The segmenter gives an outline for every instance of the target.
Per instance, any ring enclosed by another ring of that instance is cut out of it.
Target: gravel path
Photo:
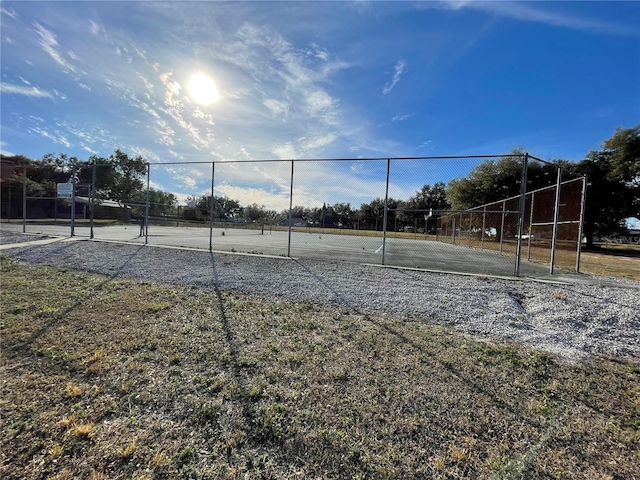
[[[398,315],[413,320],[444,324],[469,333],[489,338],[515,340],[573,359],[592,354],[640,356],[640,282],[636,282],[585,276],[581,284],[557,284],[422,272],[347,263],[260,257],[98,242],[85,241],[61,241],[44,245],[24,245],[1,252],[22,262],[55,265],[112,276],[226,290],[340,307],[361,313]],[[2,232],[2,244],[24,242],[25,235]]]

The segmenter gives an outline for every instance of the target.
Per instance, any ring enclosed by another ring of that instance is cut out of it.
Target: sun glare
[[[196,103],[203,105],[208,105],[217,101],[218,97],[218,91],[217,87],[212,79],[206,75],[201,73],[197,73],[192,76],[188,84],[188,90],[190,98]]]

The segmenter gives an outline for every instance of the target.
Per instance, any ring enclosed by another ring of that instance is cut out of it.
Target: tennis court
[[[484,275],[515,276],[515,258],[494,252],[434,241],[423,235],[388,236],[385,240],[379,232],[359,232],[355,231],[335,233],[330,229],[303,229],[299,231],[277,230],[268,226],[257,228],[221,228],[169,226],[150,225],[146,236],[140,236],[140,227],[135,224],[127,225],[97,226],[93,228],[94,240],[146,244],[150,246],[191,248],[224,252],[231,254],[253,254],[300,258],[313,258],[331,261],[343,261],[425,269],[429,270]],[[70,236],[70,225],[27,224],[26,233],[60,236]],[[520,275],[526,277],[539,277],[548,275],[548,266],[522,260],[520,267]],[[75,225],[74,234],[79,239],[90,239],[90,226]],[[1,229],[21,233],[23,225],[3,223]]]

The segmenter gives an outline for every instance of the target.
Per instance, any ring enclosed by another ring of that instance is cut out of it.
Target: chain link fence
[[[584,178],[563,181],[558,167],[526,155],[498,155],[494,156],[352,159],[185,162],[147,164],[145,175],[130,175],[117,192],[104,190],[113,172],[111,165],[86,165],[61,171],[45,191],[29,176],[28,167],[15,167],[9,183],[3,170],[2,217],[14,221],[22,214],[23,231],[45,231],[44,223],[54,224],[62,235],[64,228],[71,228],[71,235],[151,245],[185,247],[215,251],[356,262],[480,274],[515,275],[544,275],[555,267],[579,271],[580,238],[584,203]],[[459,188],[471,171],[480,176],[486,169],[497,188],[487,189],[495,199],[475,206],[473,189]],[[74,183],[73,198],[63,200],[56,195],[56,182]],[[494,166],[511,169],[511,183],[490,174]]]

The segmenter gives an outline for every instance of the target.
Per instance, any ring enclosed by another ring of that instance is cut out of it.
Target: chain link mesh
[[[109,165],[85,166],[77,170],[63,169],[43,189],[41,179],[26,177],[26,218],[51,220],[62,228],[70,223],[71,200],[56,198],[55,182],[75,182],[76,235],[91,235],[100,239],[248,253],[350,261],[482,274],[514,274],[522,264],[524,274],[542,274],[541,265],[575,269],[579,258],[584,186],[583,178],[561,181],[559,197],[556,166],[531,157],[527,165],[527,193],[521,203],[523,155],[497,156],[379,159],[233,161],[150,164],[148,174],[121,184],[115,201],[113,192],[105,189],[109,176],[114,174]],[[20,217],[23,208],[14,199],[22,199],[23,167],[15,167],[12,175],[3,174],[2,218]],[[485,182],[475,190],[467,184],[470,172],[475,181]],[[499,176],[506,171],[510,182]]]

